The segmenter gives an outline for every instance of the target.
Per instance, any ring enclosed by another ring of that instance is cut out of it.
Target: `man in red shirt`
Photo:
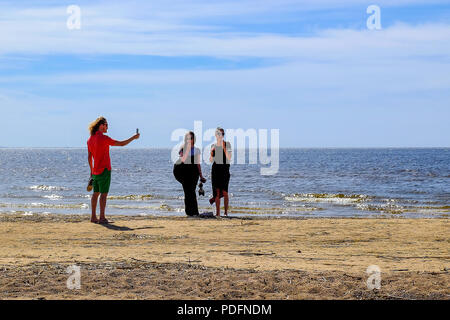
[[[126,146],[132,141],[139,138],[139,133],[126,140],[122,141],[117,141],[107,136],[108,125],[107,121],[104,117],[100,117],[90,124],[89,129],[91,135],[87,142],[88,150],[88,160],[91,172],[91,176],[93,180],[93,186],[94,192],[91,201],[92,214],[91,218],[91,222],[96,223],[108,223],[108,221],[105,217],[105,212],[107,197],[109,190],[111,179],[111,162],[109,152],[109,146]],[[100,196],[100,220],[97,219],[96,214],[96,209],[99,196]]]

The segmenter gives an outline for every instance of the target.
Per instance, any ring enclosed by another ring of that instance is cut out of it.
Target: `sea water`
[[[231,164],[230,195],[230,216],[315,217],[447,217],[450,210],[450,148],[437,148],[331,149],[281,149],[278,174],[267,176],[261,175],[259,165],[249,164]],[[90,214],[90,194],[86,190],[89,174],[86,149],[0,149],[0,212],[26,215],[59,213],[66,214]],[[171,149],[147,149],[111,148],[112,180],[106,214],[180,216],[184,215],[183,189],[172,175]],[[211,195],[210,173],[211,165],[202,162],[202,170],[208,181],[205,185],[206,197],[198,197],[200,212],[214,211],[208,200]]]

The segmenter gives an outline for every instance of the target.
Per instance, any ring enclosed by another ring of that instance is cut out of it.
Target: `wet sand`
[[[232,218],[207,219],[180,217],[109,217],[114,222],[109,225],[91,224],[88,216],[42,215],[25,216],[0,215],[0,298],[5,299],[408,299],[450,299],[450,232],[448,219],[405,219],[401,218],[355,219],[294,219]],[[69,290],[66,286],[67,277],[66,268],[71,265],[81,266],[81,290]],[[366,281],[369,276],[366,272],[368,265],[377,265],[381,270],[381,289],[367,289]]]

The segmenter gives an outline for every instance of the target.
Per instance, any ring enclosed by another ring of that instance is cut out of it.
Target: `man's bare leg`
[[[98,198],[100,194],[99,192],[94,192],[91,198],[91,207],[92,211],[91,218],[91,222],[96,223],[98,222],[98,220],[96,216],[96,210]]]
[[[107,219],[105,217],[105,212],[107,197],[108,193],[101,193],[100,198],[100,222],[107,222]]]

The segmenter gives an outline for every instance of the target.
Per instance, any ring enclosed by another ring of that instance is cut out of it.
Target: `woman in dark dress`
[[[225,131],[221,128],[217,128],[215,133],[216,139],[216,143],[211,148],[210,162],[213,162],[212,167],[211,177],[213,193],[213,198],[209,199],[211,204],[216,203],[216,216],[220,216],[220,198],[224,197],[224,215],[227,216],[228,212],[229,199],[228,196],[228,187],[230,178],[230,174],[231,146],[229,142],[224,141]]]
[[[182,184],[185,197],[184,201],[185,203],[185,213],[189,216],[199,215],[196,194],[196,188],[199,177],[203,183],[207,181],[202,174],[200,162],[200,149],[195,147],[195,134],[191,131],[185,135],[184,141],[184,145],[179,152],[180,159],[175,163],[173,172],[176,179]]]

